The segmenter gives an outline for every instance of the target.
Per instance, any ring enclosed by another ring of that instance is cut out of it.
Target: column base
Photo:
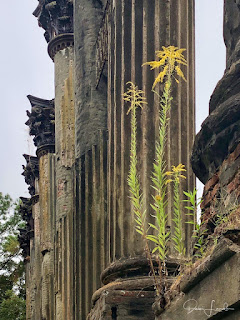
[[[101,280],[104,285],[93,294],[92,299],[93,306],[86,320],[124,320],[140,320],[138,319],[154,320],[154,313],[152,309],[152,306],[156,298],[156,293],[154,280],[150,273],[148,260],[145,258],[135,257],[137,258],[126,259],[112,263],[111,265],[102,272]],[[169,273],[167,280],[167,288],[172,284],[174,278],[174,271],[178,270],[176,262],[170,260],[167,262],[167,266]],[[154,260],[154,265],[157,263]]]
[[[153,288],[153,281],[150,279],[143,279],[139,278],[134,280],[128,280],[119,282],[115,281],[103,287],[94,293],[93,298],[93,307],[86,320],[115,320],[113,319],[122,320],[136,320],[143,319],[154,320],[154,313],[152,310],[152,306],[155,300],[155,292]],[[133,287],[139,287],[133,291]]]

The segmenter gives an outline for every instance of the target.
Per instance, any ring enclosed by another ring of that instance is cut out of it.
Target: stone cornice
[[[27,111],[27,116],[28,114],[29,119],[26,123],[29,127],[29,134],[35,136],[33,140],[36,147],[42,150],[46,145],[46,150],[53,150],[55,145],[55,119],[54,100],[46,100],[35,97],[29,95],[28,98],[30,102],[32,107],[31,112]]]
[[[54,1],[48,0],[39,0],[39,3],[33,14],[38,20],[39,26],[46,30],[44,35],[47,42],[49,42],[57,36],[63,34],[69,33],[73,33],[73,0],[58,0]]]
[[[48,53],[52,60],[54,59],[55,54],[59,51],[71,46],[74,46],[74,37],[73,33],[68,33],[70,34],[63,34],[56,37],[49,43],[48,48]]]
[[[39,176],[39,166],[38,159],[39,158],[24,154],[23,157],[25,158],[26,162],[26,166],[23,165],[23,170],[24,170],[22,174],[24,176],[26,184],[30,185],[29,186],[28,189],[31,196],[34,196],[35,194],[35,181]]]
[[[38,106],[41,107],[54,107],[54,100],[48,100],[40,98],[30,95],[27,96],[27,97],[29,100],[32,107]]]

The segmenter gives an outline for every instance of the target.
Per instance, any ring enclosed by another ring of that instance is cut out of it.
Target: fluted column
[[[55,157],[54,153],[55,147],[55,125],[54,104],[53,100],[45,100],[31,96],[28,97],[32,107],[31,112],[28,112],[29,119],[26,123],[30,129],[30,135],[34,135],[34,142],[37,149],[37,153],[39,165],[39,179],[38,183],[39,201],[39,211],[35,210],[37,241],[35,245],[36,252],[41,254],[40,262],[38,257],[37,263],[40,263],[40,275],[34,280],[38,283],[41,278],[41,292],[39,297],[40,299],[40,315],[42,319],[54,319],[54,299],[54,241],[55,219],[55,207],[54,209],[55,194],[54,183],[55,179],[54,175]]]
[[[194,0],[179,1],[171,0],[167,1],[157,0],[150,1],[144,0],[117,0],[112,2],[112,15],[109,36],[108,102],[108,129],[109,133],[108,150],[108,213],[110,221],[110,258],[112,262],[118,259],[144,255],[142,240],[135,230],[134,218],[131,212],[127,181],[130,156],[130,118],[126,114],[129,106],[123,102],[122,95],[126,90],[126,82],[133,81],[139,88],[144,90],[148,103],[138,115],[138,146],[142,189],[145,196],[143,200],[146,209],[152,201],[151,195],[153,191],[150,180],[155,152],[154,143],[158,130],[158,115],[159,103],[151,90],[156,74],[147,67],[141,67],[144,62],[155,60],[155,51],[160,50],[162,46],[172,45],[181,48],[186,48],[186,57],[189,66],[184,71],[187,76],[187,82],[182,82],[178,85],[174,84],[172,93],[173,97],[171,113],[171,117],[166,146],[166,160],[169,171],[172,165],[182,163],[187,167],[186,179],[183,183],[183,190],[191,190],[194,186],[194,179],[190,164],[190,154],[195,132],[194,69]],[[172,215],[173,200],[169,192],[168,219],[169,228],[173,229]],[[187,247],[191,236],[189,225],[184,226],[185,240]],[[148,215],[150,220],[150,213],[148,208]]]
[[[55,260],[56,262],[54,271],[55,277],[55,297],[56,308],[55,319],[73,319],[73,299],[73,240],[72,236],[73,232],[73,166],[75,158],[75,123],[74,104],[73,81],[73,0],[54,1],[50,2],[45,0],[40,2],[34,14],[38,19],[40,26],[45,29],[45,37],[48,43],[48,52],[54,63],[55,67],[55,105],[56,161],[56,221],[54,234],[55,244]]]
[[[33,247],[34,239],[34,230],[33,232],[34,225],[32,211],[32,204],[31,199],[21,197],[20,213],[23,219],[26,223],[26,229],[19,229],[20,233],[18,239],[24,260],[25,267],[26,283],[26,319],[29,320],[34,319],[33,315],[35,312],[35,299],[34,288],[35,284],[32,283],[30,279],[34,277],[34,273],[33,269],[34,265],[34,245]]]
[[[181,48],[186,48],[186,57],[189,66],[184,71],[188,82],[182,82],[177,86],[174,82],[172,92],[173,98],[171,112],[171,119],[167,134],[166,153],[167,170],[171,170],[172,165],[184,164],[187,170],[182,189],[187,190],[192,190],[195,184],[194,178],[190,165],[190,155],[195,133],[194,60],[194,0],[177,1],[173,0],[108,0],[106,4],[106,8],[96,44],[96,56],[100,58],[97,65],[97,82],[99,86],[105,80],[104,66],[108,65],[107,82],[107,107],[108,123],[107,160],[107,194],[108,240],[106,249],[108,266],[101,274],[101,280],[104,285],[101,289],[95,292],[92,299],[95,305],[87,319],[106,318],[108,313],[114,318],[130,317],[137,320],[139,313],[145,319],[153,319],[149,306],[153,302],[154,296],[152,280],[149,276],[149,263],[146,258],[143,241],[141,237],[135,232],[135,221],[131,208],[127,179],[129,170],[130,154],[130,139],[131,133],[130,118],[127,114],[128,106],[123,100],[123,94],[126,90],[126,82],[133,81],[139,88],[144,90],[148,103],[142,110],[138,110],[137,120],[138,120],[137,144],[139,159],[139,167],[142,190],[144,194],[143,203],[148,215],[148,221],[152,220],[150,207],[153,192],[151,178],[155,156],[155,139],[158,135],[158,124],[159,101],[152,91],[152,85],[157,74],[150,70],[147,66],[141,67],[144,62],[155,60],[155,51],[171,45]],[[168,198],[168,227],[173,231],[173,198],[169,191]],[[185,223],[185,219],[183,215],[183,226],[186,246],[188,251],[191,237],[191,227]],[[171,245],[167,267],[176,269],[176,253]],[[161,95],[162,85],[157,90]],[[141,295],[139,305],[135,304]]]
[[[26,270],[26,319],[31,320],[37,319],[41,314],[40,305],[41,307],[41,270],[42,256],[40,246],[39,217],[40,219],[39,210],[38,181],[39,179],[39,164],[38,159],[39,158],[24,154],[24,157],[26,161],[26,165],[23,165],[23,175],[26,183],[28,184],[28,188],[31,198],[20,198],[21,200],[20,212],[23,218],[26,222],[26,230],[20,230],[19,242],[23,252]]]
[[[56,305],[56,319],[72,319],[73,315],[73,225],[73,168],[75,157],[75,121],[73,87],[73,47],[68,47],[57,52],[54,57],[55,67],[55,99],[56,121],[56,186],[57,190],[56,199],[56,259],[57,263],[56,268]]]
[[[106,183],[106,175],[107,135],[106,131],[107,127],[107,64],[102,58],[102,49],[97,44],[99,39],[102,44],[106,37],[104,25],[106,14],[105,7],[106,1],[75,0],[74,22],[76,27],[74,31],[74,56],[75,60],[74,83],[75,98],[76,146],[76,165],[75,176],[76,186],[75,190],[76,210],[74,218],[74,241],[75,245],[74,272],[75,279],[74,284],[76,292],[75,301],[76,319],[85,319],[91,307],[91,296],[101,286],[100,277],[101,272],[108,264],[108,250],[106,203],[107,188]],[[108,51],[108,46],[104,46],[104,56]],[[102,77],[99,83],[100,73]]]

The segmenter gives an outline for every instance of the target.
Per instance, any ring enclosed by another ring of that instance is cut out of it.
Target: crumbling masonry
[[[45,32],[49,55],[55,65],[55,97],[51,101],[28,96],[31,106],[27,123],[37,148],[36,157],[25,155],[26,163],[23,174],[28,185],[31,198],[22,198],[22,215],[27,221],[27,230],[21,230],[20,239],[26,266],[27,320],[93,320],[180,319],[191,319],[183,307],[181,293],[163,312],[155,298],[155,293],[141,237],[134,231],[134,219],[131,213],[127,183],[130,153],[130,119],[126,114],[128,106],[123,103],[122,95],[126,89],[126,82],[131,81],[145,91],[148,103],[139,116],[138,146],[141,154],[140,170],[142,174],[142,185],[146,195],[143,201],[145,207],[151,200],[151,184],[150,179],[155,150],[153,141],[157,133],[158,103],[151,90],[155,74],[146,68],[141,68],[144,62],[154,60],[156,50],[169,45],[187,49],[188,68],[186,68],[187,82],[173,88],[173,103],[167,141],[166,155],[168,168],[173,164],[184,163],[187,170],[183,188],[190,191],[195,187],[195,180],[190,161],[192,151],[192,165],[195,173],[205,184],[202,218],[208,231],[207,240],[211,245],[210,236],[216,232],[213,218],[228,201],[238,203],[240,184],[240,144],[239,63],[240,5],[238,0],[226,0],[224,32],[228,55],[226,73],[217,86],[210,103],[210,113],[193,145],[195,136],[194,39],[194,0],[40,0],[34,13]],[[216,291],[229,285],[220,285],[218,277],[228,270],[229,282],[233,271],[238,282],[234,287],[234,295],[229,292],[223,296],[229,306],[234,304],[236,312],[226,314],[229,319],[239,319],[239,260],[237,223],[235,214],[232,228],[234,232],[227,231],[227,236],[220,236],[221,250],[212,252],[211,265],[182,279],[178,289],[191,299],[202,297],[198,290],[204,290],[205,303],[212,299],[207,285],[209,280]],[[187,251],[191,250],[192,225],[184,223],[184,234]],[[175,269],[177,264],[175,251],[170,247],[168,270]],[[171,216],[173,199],[169,195],[169,230],[173,228]],[[224,190],[228,193],[221,201]]]

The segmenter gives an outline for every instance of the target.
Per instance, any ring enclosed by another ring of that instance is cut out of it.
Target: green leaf
[[[148,223],[149,225],[149,226],[158,231],[158,228],[154,225],[152,223]]]
[[[141,230],[137,229],[136,228],[136,232],[137,232],[141,235],[143,235],[143,232]]]
[[[158,249],[158,247],[155,247],[152,251],[152,253],[155,253]]]

